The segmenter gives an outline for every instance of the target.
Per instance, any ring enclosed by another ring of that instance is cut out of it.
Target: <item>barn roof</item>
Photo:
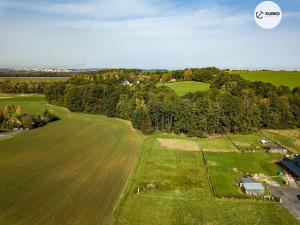
[[[246,190],[265,190],[265,189],[262,184],[258,183],[244,183],[243,185]]]
[[[272,149],[281,150],[285,150],[285,148],[281,146],[271,146],[268,148]]]
[[[244,183],[257,183],[255,180],[250,177],[243,177],[245,178],[241,178],[241,182]]]
[[[281,161],[281,164],[284,166],[295,175],[298,177],[300,177],[300,165],[299,167],[300,159],[300,155],[299,155],[292,160],[285,160]]]

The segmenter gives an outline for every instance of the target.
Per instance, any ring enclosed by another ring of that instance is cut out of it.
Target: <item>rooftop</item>
[[[283,150],[285,150],[285,148],[281,146],[269,146],[270,149]]]
[[[281,161],[281,164],[287,168],[289,170],[295,175],[298,177],[300,177],[300,167],[299,165],[300,159],[299,155],[298,157],[297,157],[293,160],[285,160]]]
[[[243,183],[244,188],[247,190],[265,190],[265,189],[262,184],[258,183]]]
[[[241,178],[241,183],[244,183],[242,184],[247,183],[257,183],[253,178],[249,177],[243,177],[245,178]]]

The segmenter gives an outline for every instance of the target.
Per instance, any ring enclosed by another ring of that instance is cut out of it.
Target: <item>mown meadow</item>
[[[172,224],[265,224],[298,224],[296,220],[278,203],[256,201],[258,200],[217,198],[213,197],[209,186],[207,174],[201,152],[192,152],[166,149],[159,144],[156,138],[170,138],[170,135],[165,135],[160,133],[156,133],[148,137],[143,145],[135,172],[130,179],[127,189],[118,207],[114,212],[113,217],[109,224],[161,224],[165,225]],[[233,166],[237,164],[240,157],[244,157],[242,166],[244,171],[254,171],[254,167],[259,166],[255,171],[262,169],[270,174],[276,171],[276,165],[272,165],[268,169],[269,163],[264,161],[271,159],[267,157],[261,157],[262,154],[250,156],[249,164],[246,160],[248,155],[239,153],[206,153],[204,154],[211,160],[217,161],[226,172],[230,175],[228,163],[224,167],[223,163],[230,162]],[[227,180],[234,177],[219,176],[217,173],[218,186],[225,179],[224,185],[220,185],[220,188],[237,190],[237,187],[232,185],[226,186]],[[222,156],[228,155],[225,160],[222,160]],[[260,159],[252,165],[253,160]]]
[[[230,71],[231,73],[235,73],[239,74],[244,78],[247,80],[253,81],[257,81],[268,82],[273,84],[277,86],[284,85],[289,87],[292,88],[299,86],[300,86],[300,71],[249,71],[239,70],[237,71]]]
[[[6,96],[0,100],[0,107],[8,103],[19,105],[26,110],[36,113],[48,108],[62,119],[47,125],[44,127],[20,133],[11,138],[0,140],[0,224],[10,225],[21,224],[27,225],[38,224],[48,225],[67,224],[105,224],[118,200],[120,194],[137,158],[138,151],[142,141],[142,136],[127,123],[121,120],[107,118],[103,116],[71,113],[63,108],[47,105],[43,96]]]
[[[209,83],[190,81],[180,81],[182,82],[177,82],[161,83],[157,86],[166,86],[174,90],[178,96],[182,96],[188,93],[193,93],[199,91],[205,91],[209,90],[210,83],[209,85]]]

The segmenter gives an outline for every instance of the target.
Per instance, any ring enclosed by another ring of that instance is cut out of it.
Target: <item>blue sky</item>
[[[279,4],[283,12],[283,19],[280,25],[272,30],[264,30],[257,26],[253,18],[253,13],[256,6],[261,1],[253,0],[125,0],[84,0],[0,0],[0,67],[28,67],[109,68],[142,68],[149,69],[158,68],[175,69],[192,67],[216,66],[221,68],[242,69],[300,69],[300,0],[279,0],[274,2]]]

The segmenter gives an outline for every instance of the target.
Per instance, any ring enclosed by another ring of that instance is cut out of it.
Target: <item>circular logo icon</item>
[[[269,1],[264,1],[257,5],[257,6],[254,12],[254,18],[256,22],[261,28],[268,29],[272,29],[278,26],[280,23],[282,19],[282,13],[281,9],[275,2]]]

